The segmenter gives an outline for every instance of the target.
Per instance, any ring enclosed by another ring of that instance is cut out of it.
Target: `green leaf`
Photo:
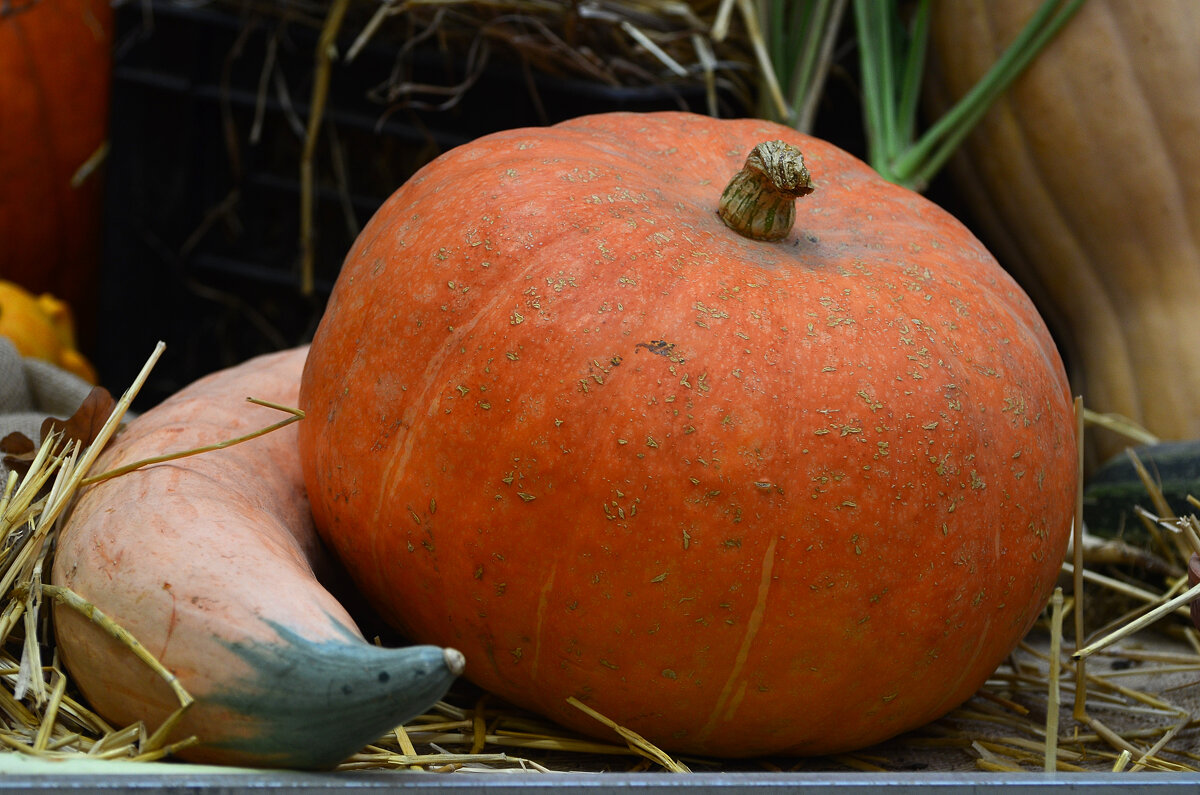
[[[859,54],[863,122],[867,136],[867,161],[886,179],[918,190],[923,189],[991,106],[1055,36],[1086,0],[1044,0],[1014,41],[972,89],[923,133],[918,134],[918,118],[931,18],[932,0],[917,0],[906,23],[899,0],[853,0],[854,27]],[[778,81],[788,106],[783,114],[778,99],[759,110],[762,115],[807,133],[811,128],[848,0],[759,0],[756,27],[766,31],[762,44],[768,51],[772,85]]]
[[[868,125],[868,136],[881,134],[885,138],[868,149],[883,158],[870,162],[886,179],[920,190],[924,188],[996,100],[1029,65],[1087,0],[1045,0],[1007,49],[975,86],[920,136],[914,139],[916,108],[928,34],[928,0],[922,0],[914,17],[913,29],[908,33],[907,62],[899,101],[873,100],[897,115],[873,131]],[[861,57],[864,92],[869,84],[893,86],[891,75],[868,78],[865,73],[869,69],[891,70],[897,62],[871,57],[864,52]],[[860,6],[871,6],[870,12],[882,19],[883,0],[858,0]]]

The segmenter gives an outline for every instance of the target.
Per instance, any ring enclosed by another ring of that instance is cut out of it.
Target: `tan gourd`
[[[1200,132],[1200,5],[1192,0],[1089,0],[1029,69],[995,105],[964,144],[951,170],[985,242],[1031,293],[1063,346],[1074,383],[1091,409],[1125,415],[1164,439],[1192,438],[1200,435]],[[934,3],[927,89],[935,110],[964,94],[1019,31],[1041,0],[952,0]],[[1126,442],[1108,431],[1095,431],[1093,459],[1118,452]]]
[[[194,761],[258,766],[329,768],[440,699],[463,665],[462,655],[452,649],[424,646],[384,649],[366,641],[351,616],[315,576],[323,565],[323,551],[314,531],[296,452],[296,428],[292,425],[225,449],[143,467],[84,488],[66,520],[53,567],[53,584],[71,589],[129,632],[173,674],[194,699],[168,740],[199,739],[179,754]],[[260,428],[277,419],[269,409],[245,403],[248,396],[294,406],[306,349],[299,348],[257,358],[201,379],[132,421],[99,458],[96,471],[105,471],[150,457],[215,443]],[[71,677],[94,710],[118,727],[141,721],[151,730],[161,726],[180,705],[180,697],[127,648],[73,608],[58,603],[54,612],[58,645]]]

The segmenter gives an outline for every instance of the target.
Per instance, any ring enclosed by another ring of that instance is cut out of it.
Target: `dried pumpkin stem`
[[[757,144],[748,156],[743,167],[730,181],[720,197],[718,214],[728,226],[743,236],[757,240],[774,241],[782,239],[790,233],[795,219],[795,199],[811,193],[814,188],[802,154],[798,148],[781,140],[774,140]]]

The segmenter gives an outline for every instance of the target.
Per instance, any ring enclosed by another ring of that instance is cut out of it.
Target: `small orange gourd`
[[[20,355],[49,362],[91,383],[96,383],[96,373],[89,361],[77,350],[73,317],[69,307],[61,300],[47,293],[35,296],[19,285],[0,279],[0,336],[10,338]]]
[[[1076,472],[1071,394],[1056,349],[1028,298],[961,224],[917,194],[882,181],[869,167],[829,144],[762,121],[656,113],[594,115],[550,127],[493,134],[441,156],[399,189],[365,228],[349,254],[313,343],[301,382],[301,458],[318,528],[377,607],[412,638],[461,648],[469,661],[466,675],[490,691],[588,733],[609,731],[568,702],[572,696],[670,751],[722,755],[827,753],[862,747],[934,719],[966,700],[1016,644],[1045,605],[1059,570],[1071,521]]]

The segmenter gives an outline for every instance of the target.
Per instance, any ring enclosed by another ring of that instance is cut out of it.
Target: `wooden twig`
[[[1145,614],[1074,653],[1074,658],[1081,661],[1095,652],[1137,632],[1156,622],[1168,614],[1188,604],[1200,596],[1200,583],[1171,599],[1167,600]]]
[[[301,202],[300,214],[301,282],[300,287],[302,295],[311,295],[314,288],[315,242],[315,180],[314,159],[330,85],[332,64],[336,54],[336,44],[343,20],[349,7],[349,0],[334,0],[330,8],[316,46],[313,89],[309,109],[305,139],[300,164]]]
[[[625,740],[634,751],[660,765],[668,771],[685,773],[691,770],[681,762],[672,758],[639,734],[618,724],[572,696],[567,699],[570,704],[596,720],[612,729]]]
[[[1075,432],[1077,451],[1077,479],[1073,531],[1074,552],[1072,577],[1075,602],[1074,617],[1075,648],[1079,648],[1085,641],[1084,608],[1083,515],[1083,498],[1085,419],[1087,413],[1081,397],[1077,396],[1074,401]],[[1087,718],[1086,704],[1087,690],[1087,680],[1084,659],[1076,662],[1073,718],[1079,722],[1085,722]]]
[[[1056,588],[1051,599],[1051,636],[1048,699],[1045,730],[1045,745],[1044,772],[1053,772],[1057,767],[1057,747],[1059,723],[1060,695],[1059,681],[1061,666],[1061,648],[1063,617],[1063,594],[1061,588]]]

